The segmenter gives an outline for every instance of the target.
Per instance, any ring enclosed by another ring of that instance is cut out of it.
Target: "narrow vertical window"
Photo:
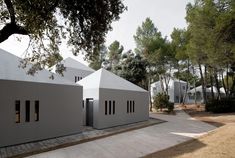
[[[15,103],[15,123],[20,123],[20,100],[16,100]]]
[[[129,113],[129,101],[127,101],[127,113]]]
[[[132,101],[130,101],[130,113],[134,112],[132,110]]]
[[[113,114],[115,114],[115,101],[113,101]]]
[[[111,107],[112,109],[111,104],[112,104],[110,100],[109,102],[109,115],[111,115]]]
[[[133,99],[133,112],[135,112],[135,101]]]
[[[30,101],[28,100],[26,100],[25,105],[25,122],[29,122],[30,120]]]
[[[105,101],[105,115],[107,115],[107,101]]]
[[[77,76],[75,76],[75,84],[77,81]]]
[[[35,102],[35,121],[39,121],[39,101],[37,99]]]

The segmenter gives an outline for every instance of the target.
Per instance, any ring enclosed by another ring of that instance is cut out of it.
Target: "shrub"
[[[208,102],[205,107],[206,111],[216,113],[220,113],[235,112],[235,99],[232,99],[224,98],[220,100],[212,100],[208,101]]]
[[[158,93],[158,94],[154,96],[154,100],[153,104],[156,110],[157,108],[157,110],[160,109],[162,111],[163,108],[167,108],[168,110],[168,112],[172,112],[174,108],[174,103],[170,103],[169,100],[169,96],[167,94],[163,93]]]
[[[168,112],[172,112],[174,109],[174,103],[170,102],[169,102],[167,106],[168,110]]]

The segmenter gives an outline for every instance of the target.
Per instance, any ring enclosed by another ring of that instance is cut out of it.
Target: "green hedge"
[[[207,110],[205,111],[216,113],[222,113],[235,112],[235,101],[234,97],[233,99],[222,98],[224,99],[218,100],[212,100],[208,101],[208,104],[207,102],[205,109]]]

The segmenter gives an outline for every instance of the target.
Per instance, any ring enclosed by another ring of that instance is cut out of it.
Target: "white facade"
[[[148,111],[149,103],[149,96],[148,92],[141,88],[120,77],[115,75],[105,69],[101,69],[90,75],[77,83],[83,86],[83,98],[85,101],[84,111],[85,115],[85,121],[86,125],[93,126],[94,128],[101,129],[121,125],[142,121],[148,120],[149,116],[149,109]]]
[[[0,50],[0,116],[0,125],[1,129],[0,140],[0,147],[6,146],[44,139],[67,135],[81,132],[82,128],[82,87],[69,81],[64,79],[54,73],[55,80],[49,79],[51,73],[45,70],[39,72],[32,76],[26,74],[27,69],[22,69],[18,67],[20,59],[17,57],[1,49]]]
[[[168,84],[168,89],[169,101],[175,103],[179,103],[181,99],[181,103],[186,92],[187,84],[187,82],[180,80],[180,81],[176,79],[175,80],[171,79],[170,80]],[[162,87],[160,81],[158,81],[151,84],[151,94],[152,98],[159,93],[161,93],[163,92]],[[164,85],[163,84],[164,88],[166,87],[165,83]]]
[[[75,83],[80,80],[84,78],[94,72],[94,70],[87,66],[83,64],[76,60],[69,57],[64,60],[60,62],[64,65],[64,66],[66,69],[63,73],[63,77]]]
[[[202,86],[197,86],[199,87],[194,88],[189,91],[188,90],[188,94],[187,103],[195,103],[195,99],[196,99],[196,103],[204,103],[203,93],[202,88]],[[218,91],[217,88],[213,86],[213,87],[210,87],[206,88],[206,93],[207,99],[210,99],[212,97],[211,90],[213,88],[214,96],[215,97],[219,96],[218,95]],[[219,90],[221,91],[220,92],[222,97],[225,96],[225,92],[223,88]]]

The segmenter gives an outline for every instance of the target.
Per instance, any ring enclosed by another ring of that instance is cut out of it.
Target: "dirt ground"
[[[210,158],[235,158],[235,113],[219,114],[215,114],[204,112],[204,105],[197,106],[193,105],[187,105],[182,107],[185,111],[193,117],[202,121],[209,123],[218,127],[220,127],[204,136],[186,142],[164,150],[148,155],[144,158],[187,158],[192,157],[205,158],[203,157]]]

